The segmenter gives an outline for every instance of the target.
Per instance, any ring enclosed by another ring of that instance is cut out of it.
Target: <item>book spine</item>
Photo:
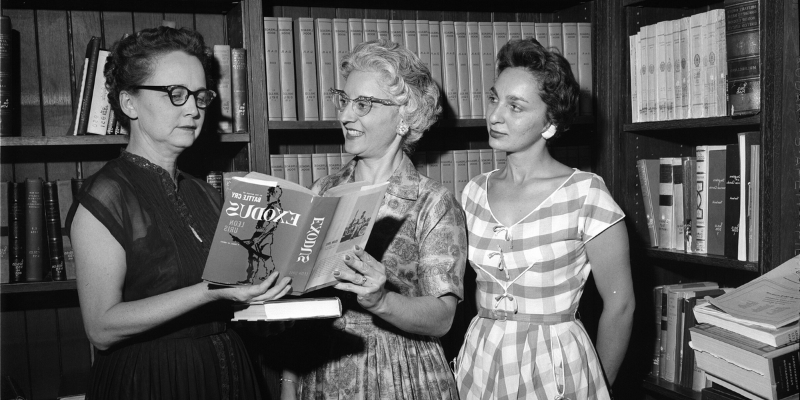
[[[426,165],[427,169],[425,175],[434,180],[441,182],[442,177],[441,172],[441,166],[439,160],[440,154],[439,152],[428,151],[426,154]]]
[[[665,378],[667,369],[667,348],[668,326],[668,289],[666,286],[662,289],[661,298],[661,313],[660,338],[661,347],[660,350],[659,377],[663,379]]]
[[[416,20],[403,20],[403,39],[405,47],[413,53],[418,55],[418,37]]]
[[[672,21],[672,90],[673,100],[672,107],[675,115],[675,119],[683,119],[683,92],[681,82],[681,21],[678,19]]]
[[[535,38],[542,46],[547,47],[549,42],[548,35],[548,28],[547,23],[534,23],[534,32]]]
[[[574,77],[578,82],[581,88],[578,67],[578,59],[579,55],[578,46],[578,27],[576,22],[567,22],[562,24],[562,46],[564,51],[563,54],[569,63],[570,67]]]
[[[247,84],[247,56],[246,49],[240,48],[231,48],[231,87],[232,93],[231,100],[231,104],[233,116],[233,131],[236,133],[244,133],[248,132],[248,114],[247,93],[248,89]]]
[[[649,121],[649,115],[648,111],[649,103],[649,88],[647,48],[647,30],[645,26],[639,31],[637,39],[637,63],[639,67],[637,84],[639,88],[639,91],[637,95],[639,104],[639,122],[644,122]]]
[[[656,121],[662,121],[667,120],[666,103],[666,87],[667,83],[666,78],[666,63],[665,32],[667,21],[662,21],[656,24],[656,58],[655,62],[656,88],[656,99],[657,103],[656,116]]]
[[[285,180],[295,183],[299,183],[299,178],[298,159],[297,154],[283,154],[284,170]]]
[[[266,77],[267,103],[268,121],[280,121],[282,117],[281,108],[281,81],[280,72],[281,66],[278,27],[278,21],[276,17],[264,17],[265,51]]]
[[[666,249],[674,249],[674,209],[673,204],[674,200],[673,193],[673,178],[672,157],[660,158],[659,191],[659,248]]]
[[[657,89],[658,83],[656,77],[656,60],[657,51],[656,42],[656,25],[650,25],[645,27],[646,29],[646,50],[648,89],[648,98],[647,102],[648,106],[647,112],[648,114],[647,121],[657,121]]]
[[[505,151],[493,149],[493,163],[494,169],[501,169],[505,168],[506,164],[506,159],[507,155]]]
[[[113,109],[114,108],[110,108],[108,114],[108,122],[106,128],[106,135],[113,135],[115,134],[115,130],[117,123],[116,115]]]
[[[759,4],[758,0],[729,0],[724,2],[726,18],[727,65],[728,75],[727,79],[728,109],[731,115],[745,115],[757,112],[760,108],[761,89],[760,84],[760,45]]]
[[[655,326],[655,335],[653,355],[653,362],[650,375],[657,378],[659,378],[661,358],[661,338],[660,334],[661,328],[661,313],[663,286],[655,286],[653,290],[654,318]]]
[[[548,49],[563,55],[563,46],[562,27],[561,23],[548,23]]]
[[[25,183],[9,182],[8,195],[8,211],[2,210],[9,213],[9,262],[10,266],[9,283],[23,282],[25,278],[25,270],[24,266],[25,254],[25,212],[24,208],[25,202]]]
[[[87,57],[84,61],[81,78],[79,82],[80,86],[80,90],[78,98],[77,108],[75,110],[75,117],[74,117],[70,127],[70,131],[69,131],[71,135],[78,135],[79,123],[83,102],[83,98],[85,90],[85,83],[89,61]]]
[[[98,58],[100,50],[100,38],[92,37],[87,45],[86,54],[86,58],[88,59],[85,77],[82,90],[83,94],[81,101],[81,106],[78,121],[78,125],[76,131],[78,136],[86,134],[89,121],[90,107],[94,90],[95,78],[98,67]]]
[[[725,13],[724,9],[716,10],[717,24],[717,38],[718,60],[717,95],[717,116],[725,116],[728,114],[727,109],[727,53]]]
[[[706,17],[704,28],[704,54],[703,59],[705,67],[705,72],[706,80],[705,84],[704,109],[707,117],[713,117],[717,116],[717,111],[716,96],[718,67],[717,36],[715,9],[705,13]]]
[[[453,157],[454,173],[455,183],[455,193],[457,198],[461,198],[462,192],[469,180],[468,159],[468,155],[466,150],[453,150]]]
[[[376,22],[378,39],[390,40],[389,20],[385,19],[377,19]]]
[[[520,23],[520,26],[522,38],[523,39],[535,39],[535,23],[533,22],[524,22],[524,21]]]
[[[466,23],[467,38],[469,82],[471,119],[484,118],[483,90],[481,64],[480,37],[478,22],[471,21]]]
[[[326,153],[326,162],[328,170],[328,175],[338,172],[342,166],[340,153]]]
[[[328,88],[335,88],[335,82],[336,66],[334,65],[333,42],[333,27],[331,19],[321,18],[317,18],[314,22],[316,30],[317,58],[318,75],[319,79],[318,91],[320,116],[320,120],[337,120],[337,115],[335,106],[333,100],[333,95],[328,92]]]
[[[278,17],[279,50],[280,52],[280,79],[281,101],[281,117],[283,121],[297,121],[297,114],[295,84],[295,76],[293,30],[293,26],[292,19],[287,17]]]
[[[705,76],[702,63],[703,53],[703,27],[705,24],[705,13],[692,15],[690,18],[689,35],[690,60],[690,91],[691,95],[690,118],[701,118],[706,116],[704,113],[704,98]]]
[[[418,55],[422,63],[430,70],[431,68],[431,49],[430,26],[428,20],[416,20],[417,42]]]
[[[638,83],[637,85],[638,69],[637,54],[638,48],[636,44],[638,39],[638,34],[629,36],[629,61],[630,83],[631,120],[632,123],[640,122],[638,120],[639,115],[638,112],[639,107],[638,102]]]
[[[10,283],[10,274],[9,249],[9,237],[6,235],[0,235],[0,284]]]
[[[440,89],[444,87],[443,84],[442,59],[441,27],[439,21],[429,21],[429,31],[431,64],[430,71],[433,79]]]
[[[363,28],[364,42],[378,40],[378,36],[377,19],[370,19],[366,18],[362,20]]]
[[[391,41],[399,44],[404,45],[403,20],[389,20],[390,37]]]
[[[493,28],[491,22],[479,22],[478,27],[480,39],[480,52],[482,95],[482,100],[486,102],[489,97],[491,88],[494,84],[495,76],[495,62],[496,54],[494,49],[493,36]],[[482,112],[485,114],[485,104]]]
[[[734,259],[738,259],[738,250],[740,231],[741,179],[742,174],[740,165],[739,150],[739,144],[728,144],[726,148],[725,179],[725,208],[724,255],[729,258]]]
[[[679,294],[668,288],[664,288],[667,292],[667,330],[666,353],[666,367],[663,379],[668,382],[675,383],[679,383],[676,379],[676,358],[678,346],[676,342],[677,338],[678,299]]]
[[[637,160],[637,168],[639,175],[640,185],[647,222],[649,239],[650,240],[649,247],[659,247],[658,237],[659,239],[658,225],[656,222],[656,211],[654,207],[653,200],[654,193],[652,192],[651,188],[656,187],[649,180],[648,167],[649,169],[648,160]]]
[[[685,17],[680,20],[680,60],[681,68],[680,72],[681,76],[681,105],[682,109],[681,113],[683,119],[691,118],[691,67],[692,64],[690,44],[690,17]]]
[[[313,182],[312,167],[312,159],[310,154],[298,154],[297,156],[299,184],[304,187],[310,188]]]
[[[794,394],[795,398],[800,390],[800,381],[798,371],[800,371],[800,353],[797,350],[769,359],[769,371],[774,380],[775,387],[774,391],[778,399],[788,398]]]
[[[692,231],[694,235],[695,244],[693,249],[695,253],[702,254],[707,254],[708,226],[708,165],[707,160],[709,151],[708,146],[696,146],[696,158],[695,197],[698,201],[693,220]]]
[[[673,177],[673,224],[675,225],[673,242],[675,250],[684,251],[684,244],[685,225],[684,214],[684,194],[685,186],[683,180],[683,165],[681,157],[672,157]]]
[[[363,20],[358,18],[348,18],[348,36],[350,48],[351,52],[359,44],[364,43]]]
[[[476,149],[468,149],[467,152],[467,167],[468,179],[471,179],[481,173],[481,169],[480,150]]]
[[[707,254],[724,255],[725,251],[725,229],[726,176],[726,150],[723,148],[719,150],[710,150],[708,157],[708,216],[707,225],[708,229],[706,246]]]
[[[470,63],[466,22],[462,21],[454,21],[455,37],[456,61],[456,71],[458,82],[458,119],[467,119],[472,118],[470,84]]]
[[[269,156],[270,160],[270,175],[282,179],[286,179],[284,159],[284,155],[280,154],[272,154]]]
[[[315,153],[311,155],[312,159],[312,177],[313,181],[317,180],[328,175],[327,158],[326,154],[322,153]]]
[[[694,253],[694,237],[695,233],[693,229],[693,224],[695,212],[697,208],[696,185],[696,162],[694,157],[682,157],[683,169],[683,236],[683,248],[686,253]]]
[[[231,54],[229,45],[213,45],[213,55],[219,66],[219,79],[217,85],[217,92],[219,99],[220,118],[219,123],[219,131],[223,133],[232,133],[232,109],[231,102],[232,98],[231,81]]]
[[[516,21],[509,21],[508,24],[508,40],[518,40],[522,39],[521,23]]]
[[[12,26],[10,17],[6,16],[0,16],[0,136],[14,136],[14,115],[18,107],[12,90],[15,78],[12,74],[12,57],[13,51]]]
[[[45,225],[48,245],[49,265],[49,275],[51,280],[56,281],[62,281],[67,279],[66,274],[61,226],[60,210],[58,194],[58,187],[56,181],[48,181],[43,183],[42,189],[44,212],[45,210]]]
[[[314,23],[312,18],[297,18],[294,22],[294,32],[296,33],[295,48],[295,62],[296,88],[298,112],[298,119],[302,121],[319,121],[317,72],[314,30]],[[358,20],[358,24],[361,25],[361,20]],[[348,23],[352,26],[352,20]],[[363,31],[360,36],[363,37]]]
[[[344,79],[339,71],[339,69],[344,58],[349,52],[349,39],[347,23],[347,19],[337,19],[333,19],[333,28],[334,32],[333,37],[335,72],[335,88],[339,89],[343,89],[345,83]]]
[[[580,111],[581,115],[593,115],[594,85],[592,75],[592,24],[587,22],[578,22],[578,74],[576,77],[581,88],[580,101]]]
[[[25,281],[30,282],[41,281],[43,278],[43,231],[44,226],[43,215],[42,184],[42,180],[29,178],[25,183],[25,195],[26,199],[25,206]]]
[[[442,184],[455,195],[456,199],[460,199],[460,193],[456,192],[455,181],[454,159],[454,155],[453,151],[448,151],[441,153],[440,160],[441,180]]]
[[[104,50],[100,50],[98,55],[96,72],[94,78],[94,85],[88,119],[88,124],[86,130],[87,134],[105,135],[108,119],[108,115],[110,111],[110,105],[108,101],[108,92],[105,85],[105,81],[104,68],[109,52]]]
[[[480,167],[480,173],[489,172],[493,170],[493,156],[492,149],[479,149]]]
[[[444,86],[443,87],[447,102],[445,117],[455,119],[460,115],[459,104],[459,80],[457,58],[456,39],[455,26],[453,21],[441,21],[441,34],[442,42]]]
[[[667,120],[671,120],[675,119],[675,105],[673,59],[674,50],[673,49],[673,26],[672,21],[665,21],[664,45],[666,62],[665,67],[665,75],[666,83],[665,87],[666,101],[665,107]]]

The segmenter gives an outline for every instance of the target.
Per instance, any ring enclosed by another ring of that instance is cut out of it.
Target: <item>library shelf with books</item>
[[[699,281],[715,281],[722,287],[737,287],[770,270],[793,256],[800,248],[798,242],[790,237],[800,222],[798,217],[794,179],[784,176],[787,170],[794,174],[798,171],[793,157],[800,149],[797,139],[800,128],[799,116],[793,112],[795,103],[796,61],[800,56],[798,47],[797,6],[795,0],[756,0],[760,30],[760,81],[761,89],[760,110],[757,114],[662,121],[634,122],[631,104],[636,75],[631,75],[629,65],[611,86],[617,88],[616,99],[629,107],[620,107],[618,126],[609,140],[618,140],[620,163],[613,173],[618,184],[611,191],[625,212],[631,241],[631,261],[635,268],[634,285],[642,290],[642,296],[637,295],[637,325],[645,326],[652,318],[652,292],[643,289],[673,283]],[[693,157],[696,146],[736,144],[741,132],[754,132],[754,144],[759,144],[760,188],[756,194],[759,215],[757,261],[742,261],[721,256],[647,247],[648,228],[636,164],[637,160],[664,157]],[[641,27],[715,10],[724,10],[731,0],[670,1],[660,0],[622,0],[621,4],[610,5],[619,20],[613,23],[620,52],[619,57],[626,65],[631,58],[630,36],[637,34]],[[650,376],[643,369],[638,373],[642,391],[639,396],[662,399],[700,399],[701,394]],[[652,348],[656,332],[651,332],[633,337],[628,354],[640,351],[645,355]],[[624,378],[632,383],[636,378],[634,373]]]

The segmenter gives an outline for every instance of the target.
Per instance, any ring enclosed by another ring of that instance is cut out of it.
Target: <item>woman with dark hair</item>
[[[239,337],[225,326],[231,317],[230,301],[277,300],[289,291],[289,277],[278,282],[275,274],[256,285],[210,290],[201,277],[221,208],[219,193],[211,186],[176,169],[177,158],[199,136],[207,109],[216,94],[207,88],[210,55],[200,34],[189,30],[158,27],[127,36],[113,45],[104,69],[109,100],[119,122],[130,128],[129,144],[119,158],[109,161],[101,170],[86,180],[69,212],[67,226],[75,251],[78,293],[86,332],[96,351],[86,399],[255,399],[260,397],[252,367]]]
[[[625,353],[631,330],[634,302],[624,215],[609,193],[599,176],[567,167],[551,157],[546,144],[557,134],[566,130],[576,111],[579,90],[568,63],[561,55],[547,50],[533,39],[509,41],[499,52],[497,58],[497,78],[491,92],[486,113],[490,147],[507,152],[506,167],[474,177],[463,190],[462,201],[467,219],[470,264],[476,272],[478,314],[471,323],[456,363],[456,377],[462,399],[609,399],[608,385],[614,381]],[[603,305],[597,340],[597,351],[575,314],[586,282],[592,270]]]
[[[353,248],[353,255],[343,258],[349,268],[333,271],[339,282],[331,294],[342,298],[343,316],[335,320],[300,321],[288,333],[295,342],[291,347],[297,354],[279,358],[284,364],[282,399],[458,399],[455,382],[438,338],[450,330],[458,301],[464,297],[462,283],[467,247],[463,213],[452,194],[442,184],[419,174],[406,153],[435,121],[441,109],[438,103],[439,91],[428,70],[416,55],[401,45],[385,40],[361,43],[342,61],[340,71],[347,81],[343,88],[333,89],[347,152],[356,157],[339,171],[315,182],[311,190],[321,193],[346,182],[365,181],[369,183],[390,182],[365,249]]]

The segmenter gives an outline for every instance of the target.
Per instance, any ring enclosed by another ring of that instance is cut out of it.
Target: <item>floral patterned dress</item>
[[[301,399],[458,399],[454,378],[438,338],[404,332],[361,308],[350,293],[324,288],[318,295],[339,295],[343,304],[343,317],[334,320],[300,321],[287,334],[294,339],[295,362],[299,377],[298,394]],[[365,250],[386,266],[386,289],[409,297],[454,295],[463,299],[463,274],[466,263],[467,244],[463,213],[452,194],[439,183],[419,174],[408,157],[404,155],[401,165],[394,172]],[[317,181],[311,189],[321,193],[340,184],[354,181],[356,158],[338,172]]]
[[[494,216],[487,198],[487,182],[493,171],[474,177],[463,190],[462,199],[467,218],[470,263],[477,273],[477,304],[480,312],[471,323],[456,364],[456,377],[462,399],[610,399],[601,366],[589,336],[574,315],[591,270],[585,247],[587,242],[624,217],[622,211],[610,196],[601,178],[594,174],[576,170],[551,195],[525,217],[511,226],[504,226]]]

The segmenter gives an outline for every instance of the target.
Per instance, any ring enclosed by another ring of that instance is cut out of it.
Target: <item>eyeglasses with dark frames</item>
[[[139,86],[134,86],[133,89],[143,89],[164,92],[169,94],[169,98],[174,106],[183,106],[188,100],[189,96],[194,95],[197,108],[204,109],[215,99],[217,95],[213,90],[207,89],[200,89],[196,91],[192,91],[185,87],[180,85],[160,86],[153,86],[141,85]]]
[[[328,93],[332,95],[335,108],[340,113],[344,111],[348,103],[352,102],[352,110],[359,116],[365,116],[370,112],[374,103],[376,103],[387,106],[400,106],[400,105],[389,100],[383,99],[379,99],[374,97],[360,96],[354,99],[349,98],[344,91],[338,89],[330,88]]]

